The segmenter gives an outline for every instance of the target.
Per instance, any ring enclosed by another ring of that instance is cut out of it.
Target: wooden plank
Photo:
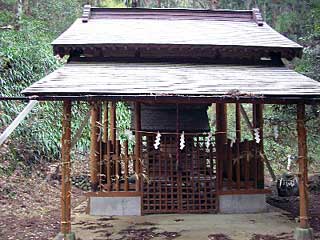
[[[89,192],[84,194],[88,197],[137,197],[142,196],[142,193],[140,192],[126,192],[117,191],[113,192]]]
[[[310,227],[309,224],[309,212],[308,189],[308,175],[307,152],[307,136],[305,124],[305,105],[301,103],[297,105],[297,122],[298,144],[298,148],[299,174],[299,194],[300,198],[299,202],[300,210],[300,227],[305,229]]]
[[[71,170],[71,101],[64,101],[63,106],[62,134],[62,143],[61,156],[62,160],[61,173],[61,233],[65,235],[71,233],[71,180],[70,176]]]
[[[229,190],[219,191],[218,194],[221,195],[230,195],[247,194],[271,194],[272,192],[272,190],[268,189],[241,189],[239,190]]]

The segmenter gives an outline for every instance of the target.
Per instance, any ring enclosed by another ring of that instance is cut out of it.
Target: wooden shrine
[[[297,126],[299,145],[300,185],[300,228],[308,229],[307,172],[306,130],[304,122],[305,104],[314,104],[320,101],[320,83],[284,67],[282,59],[291,60],[302,55],[302,47],[278,33],[265,23],[257,9],[243,11],[221,10],[148,9],[111,9],[86,6],[82,17],[53,42],[54,53],[61,56],[68,56],[68,63],[23,91],[26,96],[41,101],[63,101],[62,170],[62,233],[70,233],[70,187],[71,106],[77,101],[88,101],[91,107],[91,135],[90,164],[91,190],[89,194],[91,214],[131,215],[155,213],[181,213],[256,212],[265,210],[265,195],[269,192],[264,187],[265,160],[263,142],[263,110],[265,104],[297,104]],[[131,131],[134,138],[127,141],[120,141],[117,131],[116,102],[125,102],[131,110]],[[246,113],[242,107],[243,103],[250,104],[252,119],[247,118],[253,137],[246,139],[242,136],[241,119]],[[235,129],[227,129],[227,105],[234,104],[236,123]],[[207,111],[209,107],[213,109],[212,114],[215,124],[214,128],[210,129]],[[235,132],[235,140],[227,136],[230,131]]]

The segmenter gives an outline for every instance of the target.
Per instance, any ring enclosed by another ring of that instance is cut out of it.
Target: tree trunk
[[[246,9],[251,9],[252,7],[251,8],[252,2],[252,0],[246,0]]]
[[[23,0],[23,8],[24,12],[26,15],[30,15],[30,5],[29,0]]]
[[[16,4],[16,10],[15,21],[15,25],[14,23],[15,30],[19,30],[20,29],[21,19],[23,12],[23,2],[22,0],[18,0]]]
[[[210,9],[217,9],[219,4],[219,0],[210,0]]]

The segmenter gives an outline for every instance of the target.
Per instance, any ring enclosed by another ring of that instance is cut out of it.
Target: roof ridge
[[[206,9],[193,9],[171,8],[111,8],[91,7],[91,5],[85,5],[83,10],[82,19],[82,23],[87,23],[91,19],[106,19],[110,18],[139,19],[169,19],[173,18],[179,20],[221,20],[230,21],[234,20],[249,21],[257,22],[258,26],[263,26],[263,19],[260,12],[258,8],[256,8],[249,10],[240,10],[220,9],[216,10]]]

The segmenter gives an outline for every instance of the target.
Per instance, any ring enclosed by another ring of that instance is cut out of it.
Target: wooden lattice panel
[[[155,134],[147,134],[143,136],[143,156],[142,154],[145,175],[147,176],[143,186],[143,205],[144,213],[178,213],[193,212],[197,213],[204,212],[215,212],[216,208],[215,179],[216,179],[215,168],[215,160],[212,145],[208,147],[207,140],[208,137],[204,135],[185,135],[186,147],[182,150],[177,150],[177,143],[177,138],[175,134],[166,134],[162,135],[159,149],[154,149]]]

